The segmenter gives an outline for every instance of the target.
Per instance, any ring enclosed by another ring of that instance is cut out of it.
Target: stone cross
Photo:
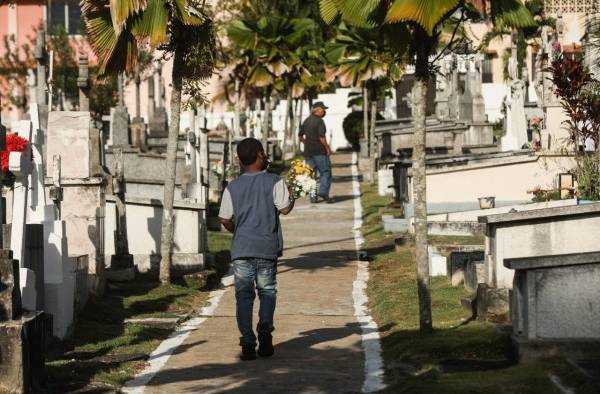
[[[38,104],[33,104],[30,106],[31,132],[30,144],[33,157],[33,164],[29,182],[30,186],[29,216],[32,221],[39,222],[54,219],[54,213],[46,210],[53,207],[46,205],[46,198],[44,186],[44,172],[45,168],[44,157],[42,153],[44,144],[44,134],[41,128]]]
[[[119,73],[117,77],[118,87],[117,107],[118,106],[124,106],[124,77],[123,73]]]
[[[147,79],[148,93],[148,121],[153,118],[155,109],[155,92],[154,75],[152,75]]]
[[[113,150],[115,165],[112,183],[113,193],[115,197],[116,211],[116,229],[114,234],[115,254],[111,259],[111,269],[128,269],[133,267],[133,256],[129,253],[127,232],[126,209],[126,185],[124,173],[124,168],[123,151],[120,147]]]
[[[89,76],[88,55],[82,51],[79,56],[79,73],[77,81],[77,85],[79,89],[79,111],[89,111],[90,109],[89,102],[90,104],[89,97],[90,83]]]
[[[204,124],[202,128],[198,128],[197,138],[198,142],[199,158],[198,163],[201,182],[207,186],[209,185],[210,164],[209,151],[209,144],[207,123],[206,110],[204,110],[204,119],[203,117]]]
[[[165,87],[164,80],[162,76],[162,64],[159,63],[158,68],[157,66],[158,80],[158,90],[159,95],[158,100],[158,107],[160,108],[164,108],[165,104]]]
[[[37,34],[35,55],[37,62],[37,93],[36,102],[40,105],[47,105],[47,88],[46,84],[47,78],[47,55],[45,41],[45,32],[41,29]]]
[[[168,138],[168,116],[165,107],[165,91],[164,80],[162,76],[162,65],[159,63],[156,68],[158,84],[158,106],[155,108],[153,116],[149,120],[149,137],[164,138]]]
[[[122,147],[129,145],[129,115],[124,104],[124,77],[122,72],[118,76],[118,104],[111,112],[112,145]]]
[[[21,296],[19,283],[21,278],[19,277],[20,271],[18,261],[13,260],[11,250],[0,250],[0,322],[4,322],[14,320],[20,317],[22,312]]]
[[[128,245],[126,227],[126,216],[125,193],[126,185],[124,175],[124,171],[123,150],[120,148],[115,148],[113,152],[115,157],[113,180],[113,193],[116,198],[117,217],[116,224],[115,245],[117,254],[128,253]]]
[[[131,138],[130,138],[132,146],[140,148],[143,152],[145,150],[146,140],[146,126],[144,120],[141,116],[141,95],[140,91],[141,79],[139,67],[139,62],[136,65],[134,80],[135,84],[135,116],[132,121],[130,126]]]
[[[13,210],[11,230],[11,249],[15,257],[22,265],[24,261],[25,226],[27,218],[29,187],[29,177],[33,170],[31,150],[31,145],[30,143],[24,152],[11,152],[9,155],[9,171],[16,177],[13,195]],[[21,123],[19,132],[20,136],[25,138],[31,141],[32,130],[32,126],[31,122]]]
[[[471,75],[469,79],[469,83],[472,97],[472,120],[476,123],[486,122],[487,118],[485,111],[485,102],[482,93],[482,55],[475,55],[472,62],[472,66],[470,72]]]
[[[53,200],[58,212],[58,219],[60,219],[60,207],[62,199],[63,199],[61,183],[61,155],[53,155],[52,172],[52,185],[49,190],[49,196],[51,200]]]

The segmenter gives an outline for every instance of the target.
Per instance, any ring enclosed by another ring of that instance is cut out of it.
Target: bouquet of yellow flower
[[[316,193],[316,188],[317,184],[314,178],[314,172],[312,167],[300,160],[295,160],[290,164],[293,164],[287,176],[287,185],[290,187],[293,198],[295,199]]]

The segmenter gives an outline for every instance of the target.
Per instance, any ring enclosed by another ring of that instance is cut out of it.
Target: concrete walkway
[[[145,393],[261,393],[360,393],[364,378],[364,356],[361,346],[361,330],[354,315],[353,284],[357,274],[357,267],[353,227],[354,213],[350,153],[333,156],[334,180],[332,194],[337,199],[335,204],[308,204],[304,198],[292,214],[282,219],[286,246],[283,259],[280,263],[278,279],[279,288],[274,337],[276,352],[274,358],[245,362],[238,361],[238,332],[235,319],[235,301],[233,289],[229,289],[220,302],[215,314],[189,335],[164,366],[146,386]]]

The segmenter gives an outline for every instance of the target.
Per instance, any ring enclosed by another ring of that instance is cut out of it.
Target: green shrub
[[[364,135],[364,128],[363,111],[353,111],[344,119],[343,124],[344,135],[348,142],[352,145],[353,149],[358,150],[360,149],[360,141]],[[385,120],[378,112],[377,116],[377,120]],[[369,115],[369,121],[370,119],[370,113]]]

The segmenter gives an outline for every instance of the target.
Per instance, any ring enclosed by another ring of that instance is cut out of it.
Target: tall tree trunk
[[[135,112],[136,110],[135,115],[137,119],[141,118],[141,94],[140,89],[141,81],[139,65],[139,62],[136,62],[135,71]]]
[[[161,254],[159,278],[162,284],[170,284],[170,271],[172,259],[171,248],[173,243],[174,227],[174,210],[173,212],[177,158],[177,148],[180,123],[182,76],[180,68],[183,60],[181,52],[178,50],[175,54],[173,65],[172,78],[171,107],[171,120],[169,128],[167,149],[166,156],[166,168],[164,188],[163,208],[163,212],[161,234]]]
[[[368,90],[365,83],[363,87],[363,137],[365,141],[369,141],[369,129],[368,124],[369,126],[368,111]]]
[[[429,51],[426,49],[417,55],[417,59],[415,81],[412,94],[413,100],[414,135],[412,164],[414,193],[416,265],[419,305],[419,320],[421,332],[428,332],[432,330],[432,320],[429,269],[428,244],[427,207],[426,182],[426,100],[428,85],[428,59]]]
[[[264,117],[263,121],[262,140],[263,147],[268,156],[266,157],[270,157],[269,153],[268,144],[268,140],[270,128],[271,98],[271,94],[270,90],[266,93],[265,104]]]
[[[297,145],[297,149],[294,154],[298,154],[300,151],[300,143],[298,134],[303,121],[304,100],[301,97],[299,105],[299,109],[297,117],[298,122],[297,124],[296,137],[298,142]]]
[[[300,100],[299,99],[295,99],[295,108],[293,109],[294,113],[294,117],[293,122],[291,133],[292,143],[292,154],[295,156],[297,153],[297,146],[298,148],[297,140],[297,136],[300,122],[301,122],[299,110],[299,104]]]
[[[241,134],[240,112],[241,91],[240,87],[240,83],[237,78],[235,81],[235,91],[234,114],[234,136],[238,138]]]
[[[291,87],[287,95],[286,109],[283,141],[282,144],[283,158],[285,161],[285,155],[287,151],[287,145],[289,137],[294,138],[293,134],[294,124],[294,118],[292,113],[293,109],[292,105],[293,101]]]
[[[370,142],[369,147],[370,151],[369,154],[370,160],[370,184],[372,185],[376,183],[377,165],[377,148],[376,144],[375,131],[377,111],[377,100],[373,99],[371,102],[371,120],[369,132]]]

